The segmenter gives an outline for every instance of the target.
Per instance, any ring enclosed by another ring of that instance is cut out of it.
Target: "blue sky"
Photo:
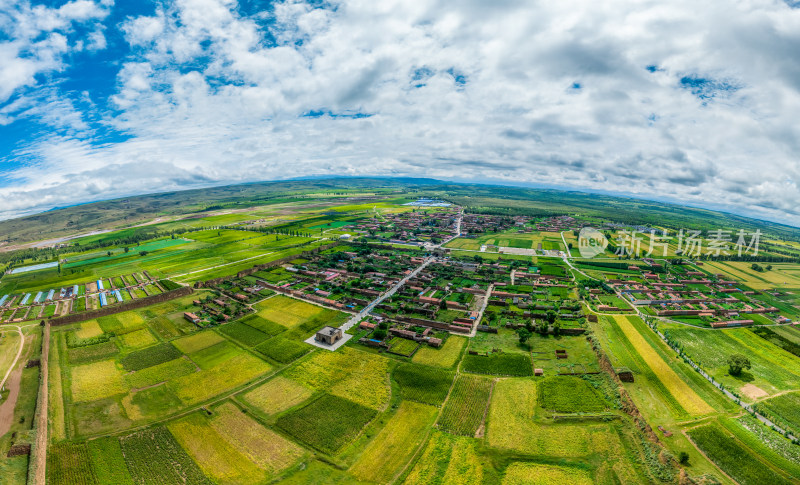
[[[0,201],[0,218],[8,218],[81,202],[182,188],[317,175],[421,176],[452,180],[500,181],[600,190],[710,207],[800,225],[800,124],[800,10],[796,2],[775,0],[709,1],[591,1],[535,2],[519,0],[413,1],[290,1],[176,0],[145,1],[83,0],[35,2],[0,0]]]

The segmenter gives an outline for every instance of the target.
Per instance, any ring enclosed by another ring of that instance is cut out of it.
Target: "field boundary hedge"
[[[164,302],[192,294],[193,291],[191,287],[182,287],[177,289],[165,292],[157,295],[136,299],[126,301],[116,305],[109,306],[99,309],[60,317],[52,318],[48,320],[51,326],[60,326],[83,321],[94,319],[144,307]]]

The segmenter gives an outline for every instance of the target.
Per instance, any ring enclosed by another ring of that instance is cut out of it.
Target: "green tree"
[[[547,321],[549,324],[553,324],[556,320],[557,316],[556,312],[552,310],[548,310],[547,313]]]
[[[377,329],[372,333],[371,337],[376,340],[382,340],[387,337],[387,333],[385,330],[381,329]]]
[[[689,458],[690,458],[688,453],[682,450],[679,454],[679,460],[680,464],[685,465],[689,464]]]
[[[733,354],[728,357],[729,374],[733,376],[737,376],[741,375],[743,369],[751,369],[751,363],[747,357],[741,354]]]
[[[519,337],[519,343],[523,345],[527,343],[530,338],[532,334],[531,331],[524,327],[522,327],[517,329],[518,339]]]

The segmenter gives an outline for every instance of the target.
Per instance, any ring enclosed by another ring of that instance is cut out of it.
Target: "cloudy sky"
[[[685,202],[800,225],[800,0],[636,0],[516,0],[350,0],[336,1],[184,0],[94,0],[50,1],[0,0],[0,219],[76,203],[174,189],[325,174],[419,176],[453,180],[506,181],[609,191]]]

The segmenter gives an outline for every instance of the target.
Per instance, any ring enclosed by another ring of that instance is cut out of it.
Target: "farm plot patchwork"
[[[335,352],[316,352],[309,358],[304,360],[286,371],[284,375],[312,389],[327,391],[333,394],[374,409],[382,409],[389,403],[390,391],[388,376],[389,360],[383,357],[347,347],[343,347]]]
[[[350,470],[353,475],[362,480],[379,483],[390,483],[395,476],[410,459],[425,436],[436,415],[436,408],[427,405],[411,402],[403,402],[397,412],[372,441]]]
[[[410,485],[477,484],[490,482],[488,475],[492,467],[490,463],[484,463],[485,459],[478,454],[479,440],[437,431],[434,431],[423,452],[404,482]]]
[[[249,405],[268,415],[279,413],[284,411],[301,403],[311,397],[313,393],[310,389],[294,381],[281,376],[278,376],[266,382],[260,386],[246,393],[241,396],[242,400]]]
[[[276,425],[287,434],[312,447],[328,454],[336,454],[347,444],[353,441],[361,431],[376,415],[376,411],[349,400],[329,394],[325,394],[320,398],[301,408],[279,418]]]
[[[448,393],[454,378],[454,372],[432,367],[410,364],[402,364],[394,370],[393,378],[400,386],[404,399],[438,406],[443,403]]]
[[[629,319],[638,317],[617,316],[605,317],[609,322],[611,318],[621,330],[630,343],[658,379],[671,395],[686,412],[692,415],[699,415],[713,412],[712,408],[690,387],[675,372],[638,332],[633,326]]]
[[[166,428],[162,427],[156,427],[134,433],[120,439],[122,452],[134,483],[140,484],[181,485],[189,483],[200,485],[212,485],[198,466],[189,456]]]
[[[107,360],[78,366],[71,369],[71,379],[72,383],[71,388],[73,402],[81,402],[92,401],[127,392],[122,373],[118,370],[113,360]]]
[[[455,382],[437,424],[439,429],[458,435],[474,436],[482,425],[494,383],[490,379],[460,375]]]
[[[529,376],[533,375],[533,371],[530,358],[527,354],[509,353],[503,353],[499,354],[490,354],[489,356],[477,355],[466,355],[462,362],[463,371],[477,374],[481,374],[503,376]]]
[[[572,468],[531,463],[517,463],[510,464],[507,468],[503,477],[502,485],[547,485],[563,483],[573,485],[590,485],[594,483],[591,475],[588,471],[578,468]]]
[[[543,409],[564,413],[587,413],[604,411],[607,407],[601,395],[586,381],[578,377],[568,376],[554,376],[545,379],[538,383],[539,393],[539,403]]]
[[[759,484],[767,483],[777,485],[792,483],[780,473],[769,466],[766,462],[762,461],[746,446],[726,433],[716,424],[712,423],[690,429],[688,433],[694,443],[724,471],[742,485]]]

